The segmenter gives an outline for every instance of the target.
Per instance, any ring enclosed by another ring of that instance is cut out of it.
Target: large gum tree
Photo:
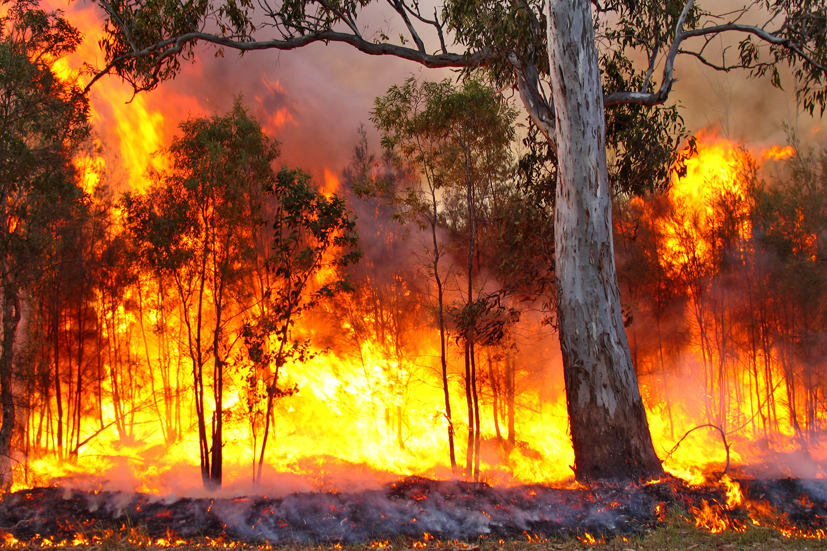
[[[712,70],[741,70],[754,77],[768,76],[779,87],[783,69],[791,71],[799,101],[810,113],[825,108],[827,68],[827,0],[753,0],[738,8],[710,1],[703,5],[690,0],[449,0],[443,5],[404,0],[96,0],[107,13],[105,48],[108,64],[98,76],[114,71],[142,91],[176,75],[182,61],[194,57],[199,42],[239,51],[295,49],[314,42],[349,44],[366,54],[402,57],[427,67],[482,68],[494,82],[514,86],[532,120],[548,142],[556,157],[555,228],[557,307],[576,474],[579,480],[657,476],[662,467],[654,451],[623,325],[614,260],[606,145],[606,120],[611,111],[626,109],[639,112],[665,104],[675,81],[676,61],[693,57]],[[377,21],[377,13],[389,23],[387,32],[367,31],[366,20]],[[715,49],[722,42],[732,48]]]

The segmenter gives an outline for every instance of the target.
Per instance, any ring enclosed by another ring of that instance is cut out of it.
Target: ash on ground
[[[174,536],[186,539],[215,538],[252,543],[265,541],[276,544],[301,543],[359,543],[396,538],[422,539],[425,533],[438,540],[509,539],[528,536],[548,538],[585,534],[606,537],[636,533],[657,525],[659,515],[669,503],[709,501],[725,503],[725,498],[719,488],[689,489],[668,481],[639,485],[603,485],[578,489],[561,489],[537,485],[497,488],[483,484],[410,477],[379,489],[350,493],[296,493],[282,498],[244,497],[229,499],[191,498],[172,499],[144,494],[113,492],[89,492],[58,488],[38,488],[5,495],[0,503],[0,530],[23,542],[47,538],[52,541],[70,540],[75,536],[124,525],[137,526],[152,540]]]

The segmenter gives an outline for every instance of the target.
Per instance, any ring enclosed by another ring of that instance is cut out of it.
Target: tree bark
[[[20,301],[16,286],[9,282],[4,282],[2,314],[3,333],[2,344],[0,351],[0,405],[2,409],[2,423],[0,427],[0,490],[6,492],[10,490],[13,482],[13,477],[11,459],[11,444],[15,420],[15,404],[13,390],[13,364],[15,343],[18,325],[21,318]]]
[[[548,7],[548,43],[553,100],[555,108],[559,166],[555,218],[556,270],[561,343],[568,407],[575,458],[575,476],[581,480],[648,477],[662,474],[661,464],[654,451],[622,320],[613,248],[610,196],[606,159],[604,110],[601,81],[590,4],[587,0],[550,0]]]

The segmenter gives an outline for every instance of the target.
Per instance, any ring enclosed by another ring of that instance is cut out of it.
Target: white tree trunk
[[[559,162],[555,218],[556,270],[561,341],[570,425],[575,455],[575,474],[578,479],[636,478],[662,474],[661,464],[654,451],[623,324],[613,251],[610,192],[607,173],[604,112],[601,81],[589,0],[549,0],[548,40]]]

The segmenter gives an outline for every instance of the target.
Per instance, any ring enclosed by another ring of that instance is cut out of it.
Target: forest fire
[[[652,528],[675,506],[712,533],[768,525],[786,536],[825,537],[827,510],[823,435],[825,322],[804,287],[821,283],[820,261],[827,256],[826,187],[821,158],[786,145],[751,151],[710,132],[701,135],[683,176],[674,176],[668,192],[615,198],[615,241],[627,332],[656,450],[669,476],[639,484],[573,484],[574,463],[557,335],[540,298],[550,290],[514,291],[498,279],[503,235],[485,231],[503,217],[493,207],[527,200],[495,186],[441,199],[434,191],[432,234],[423,204],[359,191],[365,179],[389,178],[400,190],[420,176],[409,166],[388,166],[368,154],[366,136],[345,171],[325,159],[310,176],[298,170],[274,171],[284,127],[301,127],[285,84],[262,78],[251,109],[240,98],[231,112],[220,116],[185,94],[137,94],[112,79],[99,81],[92,94],[91,121],[97,132],[72,159],[86,211],[53,231],[66,234],[24,294],[14,375],[16,418],[10,483],[0,505],[0,536],[7,545],[88,545],[116,537],[136,545],[176,546],[195,541],[224,548],[246,543],[368,543],[380,549],[392,538],[407,537],[416,549],[439,541],[574,536],[590,544]],[[65,79],[96,54],[101,25],[93,9],[72,8],[72,14],[90,35],[73,56],[52,66]],[[216,170],[203,137],[219,134],[229,145]],[[787,180],[764,181],[760,165],[773,162],[789,167]],[[232,150],[240,134],[254,144],[258,163],[246,164],[248,151]],[[479,193],[479,222],[463,221],[463,200],[471,204]],[[436,250],[450,261],[437,268]]]
[[[491,424],[484,478],[498,486],[411,478],[391,483],[400,475],[421,473],[451,477],[444,464],[441,423],[427,412],[427,403],[439,403],[427,386],[405,388],[416,362],[393,354],[374,335],[374,340],[356,340],[357,347],[320,354],[295,371],[286,366],[283,373],[300,391],[284,398],[278,411],[278,433],[291,435],[272,447],[267,462],[268,473],[259,487],[239,484],[251,467],[244,462],[252,453],[246,419],[227,425],[225,484],[231,493],[274,494],[285,497],[267,498],[197,497],[193,442],[182,428],[193,425],[186,415],[187,387],[181,368],[143,375],[158,378],[146,386],[121,378],[121,404],[107,403],[109,392],[93,395],[100,408],[89,418],[69,402],[64,434],[72,435],[61,452],[55,447],[55,434],[43,429],[59,421],[51,408],[29,412],[29,453],[14,492],[3,500],[0,525],[17,527],[4,535],[7,545],[23,542],[81,544],[116,536],[136,544],[170,545],[197,540],[222,546],[237,541],[282,543],[289,541],[364,542],[398,536],[464,540],[483,533],[490,537],[581,535],[583,539],[631,533],[653,525],[670,504],[678,503],[695,516],[697,524],[713,532],[742,529],[745,522],[773,526],[786,535],[821,536],[820,515],[827,506],[827,488],[820,480],[779,482],[722,478],[717,486],[707,484],[711,472],[729,467],[745,473],[770,457],[781,457],[791,443],[792,432],[778,429],[773,436],[774,448],[757,451],[769,442],[715,429],[664,456],[666,470],[693,483],[655,482],[642,487],[559,489],[527,484],[559,483],[568,478],[564,404],[522,392],[521,397],[541,406],[542,414],[516,415],[519,447],[504,451],[496,445]],[[672,186],[670,219],[664,222],[658,203],[632,202],[641,225],[659,223],[667,253],[658,256],[665,273],[684,274],[691,259],[706,259],[718,245],[705,241],[714,222],[716,200],[736,194],[744,205],[745,184],[737,174],[737,148],[713,137],[702,143],[687,177]],[[99,302],[104,318],[100,337],[121,339],[126,356],[157,355],[160,365],[180,365],[181,359],[162,357],[173,352],[162,332],[145,330],[159,323],[161,310],[134,311],[127,303],[107,312]],[[667,388],[682,376],[657,370],[642,379],[643,392],[658,399],[648,412],[656,441],[673,443],[688,430],[716,418],[689,416],[694,398],[669,396]],[[429,331],[416,327],[419,359],[437,355]],[[747,218],[737,218],[734,235],[740,244],[747,241],[752,228]],[[245,405],[242,389],[228,389],[224,404],[228,410]],[[353,330],[351,323],[374,321],[358,308],[341,322],[341,331]],[[125,298],[151,296],[152,287],[128,289]],[[331,171],[324,171],[331,194],[341,185]],[[114,529],[125,517],[145,528]],[[169,403],[159,410],[150,405],[160,391]],[[100,384],[103,389],[119,380],[110,369]],[[778,464],[780,475],[799,474],[791,464]],[[526,382],[555,374],[525,372]],[[532,322],[525,330],[542,335],[542,326]],[[734,378],[750,389],[749,372]],[[745,418],[756,417],[761,411],[737,410]],[[174,415],[163,426],[163,411]],[[322,334],[328,344],[342,341]],[[689,347],[682,354],[704,354]],[[173,496],[182,493],[195,495],[182,500]],[[468,522],[471,510],[479,522]],[[137,343],[143,352],[129,351]],[[776,386],[774,393],[790,392]]]

